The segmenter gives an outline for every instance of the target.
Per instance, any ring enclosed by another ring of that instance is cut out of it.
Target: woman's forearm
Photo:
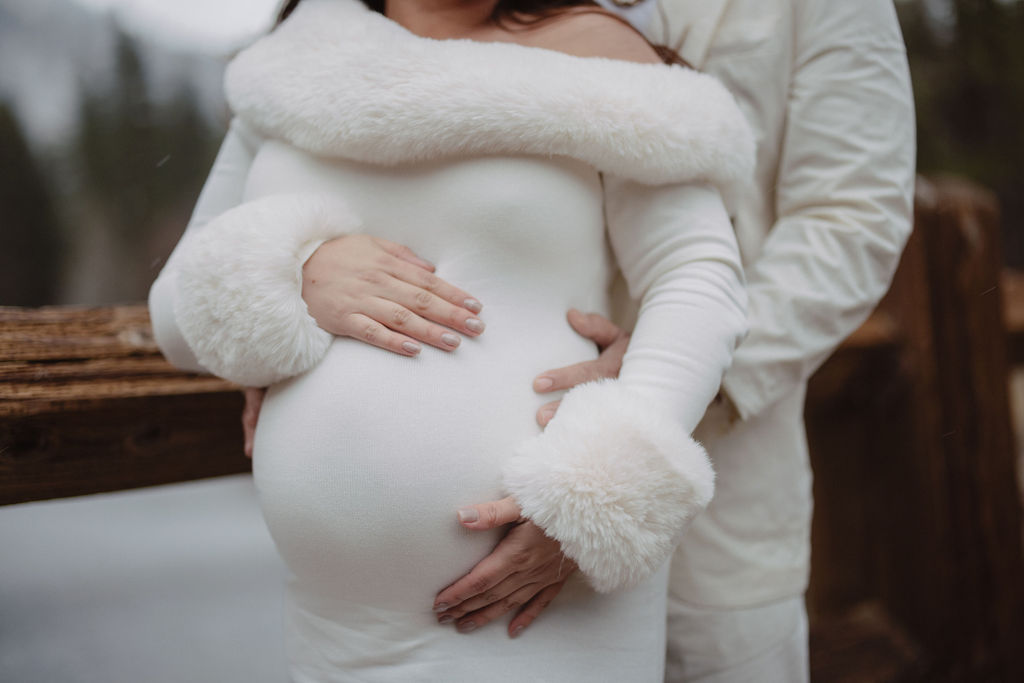
[[[746,333],[746,298],[742,266],[730,220],[717,191],[709,186],[675,186],[653,187],[606,177],[609,236],[632,297],[640,302],[639,312],[619,377],[621,382],[666,407],[688,433],[694,430],[720,386],[722,376],[730,365],[733,352]]]
[[[545,433],[526,443],[505,467],[505,485],[527,516],[558,541],[598,591],[611,591],[641,582],[666,561],[686,524],[711,500],[714,476],[704,451],[689,435],[716,392],[735,346],[745,332],[744,300],[739,256],[728,218],[716,191],[702,186],[652,187],[606,178],[606,212],[612,244],[632,292],[642,301],[640,315],[619,380],[581,385],[568,393]]]

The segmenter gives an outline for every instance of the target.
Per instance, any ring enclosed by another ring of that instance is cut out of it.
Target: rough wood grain
[[[237,420],[242,402],[237,388],[217,378],[181,373],[164,361],[152,339],[148,314],[144,305],[95,309],[67,308],[20,309],[0,308],[0,504],[95,493],[223,475],[248,470],[249,464],[241,452],[241,435]]]
[[[0,307],[0,417],[6,416],[51,413],[109,399],[134,397],[228,392],[234,390],[230,384],[216,378],[182,373],[169,365],[160,354],[152,338],[148,313],[144,305],[104,308],[63,308],[21,309]]]

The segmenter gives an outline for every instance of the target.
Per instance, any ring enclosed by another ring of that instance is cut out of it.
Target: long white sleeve
[[[606,176],[606,217],[611,243],[632,293],[642,301],[639,317],[619,379],[583,385],[570,391],[544,433],[525,444],[505,467],[505,484],[527,516],[558,541],[596,589],[603,592],[633,585],[650,575],[666,561],[686,524],[711,500],[714,476],[704,451],[689,435],[717,391],[733,351],[746,330],[745,300],[740,259],[730,223],[717,191],[701,186],[652,187]]]
[[[743,417],[754,416],[807,380],[840,342],[860,325],[886,290],[911,227],[915,148],[913,102],[904,47],[891,0],[817,0],[797,3],[797,43],[787,111],[784,144],[775,191],[777,219],[762,250],[747,269],[751,335],[740,345],[723,386]]]
[[[339,199],[331,196],[300,193],[281,193],[243,202],[249,169],[263,139],[237,117],[231,127],[188,227],[150,292],[150,309],[156,341],[170,362],[183,369],[209,372],[246,386],[265,386],[310,369],[324,356],[333,336],[316,324],[301,296],[303,263],[325,241],[358,230],[360,222]]]
[[[610,241],[632,297],[641,302],[638,317],[618,381],[662,405],[676,417],[687,433],[693,432],[720,386],[735,349],[747,331],[746,312],[747,301],[737,243],[718,191],[706,186],[654,187],[606,176],[606,212]]]
[[[151,287],[148,302],[155,340],[167,360],[179,369],[196,372],[209,372],[200,363],[182,335],[174,312],[177,295],[177,278],[183,244],[190,238],[201,232],[212,219],[241,203],[250,166],[261,141],[258,135],[236,117],[230,125],[184,234]]]

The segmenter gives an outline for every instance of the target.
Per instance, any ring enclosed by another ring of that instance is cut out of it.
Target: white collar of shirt
[[[658,5],[657,0],[640,0],[634,4],[626,6],[616,4],[615,0],[596,0],[599,5],[623,17],[638,30],[643,33],[647,32],[651,25]]]

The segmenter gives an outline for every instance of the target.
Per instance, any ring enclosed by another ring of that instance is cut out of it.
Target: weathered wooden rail
[[[248,470],[248,461],[242,456],[238,417],[242,403],[238,389],[215,377],[181,374],[163,359],[153,340],[146,308],[142,305],[95,309],[44,308],[35,310],[0,308],[0,504],[79,495],[218,476]]]
[[[1008,367],[1024,363],[1024,274],[1001,272],[996,207],[988,193],[957,181],[921,182],[918,193],[916,229],[890,293],[876,312],[817,373],[809,388],[807,418],[816,479],[813,572],[809,601],[812,617],[812,669],[816,681],[1024,681],[1024,568],[1020,502],[1007,389]],[[240,393],[225,381],[175,371],[161,357],[152,339],[146,307],[0,309],[0,505],[183,481],[247,471],[250,463],[241,455]]]

